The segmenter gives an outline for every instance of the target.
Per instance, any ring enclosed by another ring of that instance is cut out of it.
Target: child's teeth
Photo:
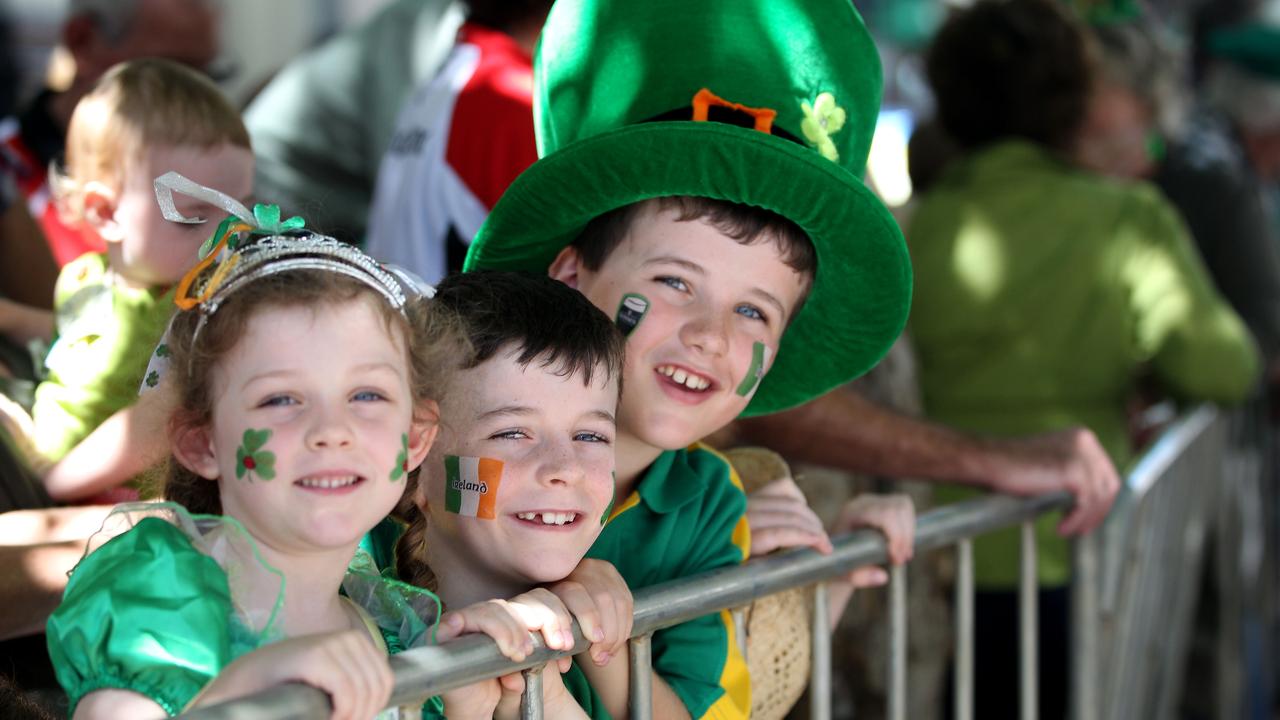
[[[683,370],[676,369],[671,378],[677,383],[680,384],[684,384],[688,376]]]

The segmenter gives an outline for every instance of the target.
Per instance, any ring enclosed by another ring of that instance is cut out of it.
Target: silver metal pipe
[[[812,646],[810,696],[810,717],[814,720],[830,720],[832,711],[831,706],[832,682],[831,669],[831,639],[829,598],[826,583],[819,583],[815,588],[813,615],[811,626]]]
[[[1019,580],[1020,695],[1020,720],[1036,720],[1038,714],[1037,659],[1038,624],[1037,619],[1037,567],[1035,525],[1034,520],[1022,523],[1021,532],[1020,575]]]
[[[1073,557],[1074,567],[1072,586],[1071,615],[1072,651],[1071,656],[1072,714],[1073,720],[1096,720],[1099,716],[1099,638],[1098,634],[1100,618],[1099,601],[1099,544],[1102,534],[1096,531],[1075,540]]]
[[[652,675],[651,652],[651,635],[634,636],[630,642],[630,717],[634,720],[650,720],[652,716]]]
[[[906,720],[906,675],[907,637],[908,629],[906,607],[906,566],[891,566],[890,571],[889,593],[890,597],[890,650],[888,716],[891,720]]]
[[[543,681],[542,668],[531,668],[521,671],[525,686],[521,699],[520,714],[521,720],[542,720],[544,707],[543,696]]]
[[[956,578],[954,602],[956,610],[955,629],[956,657],[954,667],[954,701],[953,715],[956,720],[973,720],[974,674],[974,585],[972,540],[966,539],[958,542],[956,548]]]

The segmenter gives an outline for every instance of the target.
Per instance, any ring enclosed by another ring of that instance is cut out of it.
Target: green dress
[[[264,561],[247,531],[232,518],[191,514],[173,503],[133,503],[117,507],[90,542],[90,552],[71,573],[63,601],[47,624],[48,649],[59,681],[69,695],[71,713],[87,693],[106,688],[132,690],[152,699],[171,715],[182,712],[223,668],[240,656],[283,638],[279,618],[284,595],[284,575]],[[380,577],[366,554],[357,550],[341,590],[375,625],[391,653],[428,643],[439,612],[438,600],[430,592]],[[440,705],[434,698],[425,709],[430,711]]]

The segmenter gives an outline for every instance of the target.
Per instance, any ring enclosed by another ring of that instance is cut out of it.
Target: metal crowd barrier
[[[1172,717],[1165,711],[1181,678],[1191,593],[1174,563],[1197,562],[1216,477],[1214,463],[1220,460],[1224,432],[1214,409],[1204,406],[1179,418],[1166,430],[1126,477],[1124,496],[1102,532],[1077,545],[1073,606],[1073,715],[1080,720],[1097,718]],[[858,566],[888,562],[883,538],[872,531],[863,531],[834,539],[835,551],[827,556],[808,549],[779,553],[727,568],[636,591],[631,657],[631,716],[643,720],[652,717],[650,638],[654,631],[714,612],[741,607],[758,598],[792,588],[820,583]],[[937,508],[918,517],[915,545],[917,553],[951,547],[957,557],[954,718],[973,718],[974,641],[972,537],[1006,527],[1022,525],[1019,596],[1021,669],[1019,675],[1021,718],[1033,720],[1037,714],[1035,518],[1071,506],[1066,492],[1032,498],[992,496]],[[520,664],[508,661],[487,636],[471,635],[443,645],[418,648],[390,658],[396,684],[389,707],[413,708],[426,698],[483,679],[525,670],[526,690],[521,717],[542,718],[540,667],[567,652],[550,650],[535,640],[535,651]],[[242,699],[186,713],[185,718],[283,719],[328,716],[329,704],[323,691],[293,682]],[[900,566],[890,572],[889,718],[900,720],[906,716],[906,574]],[[811,717],[830,718],[831,659],[825,591],[814,593]],[[575,647],[584,651],[589,644],[575,625]],[[1186,493],[1199,494],[1194,502],[1180,502]],[[1180,532],[1185,542],[1169,543]]]

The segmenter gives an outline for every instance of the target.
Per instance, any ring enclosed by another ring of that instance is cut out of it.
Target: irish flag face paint
[[[496,499],[504,462],[496,459],[445,455],[446,481],[446,510],[451,513],[483,519],[496,519]]]
[[[736,390],[737,394],[744,397],[748,396],[755,391],[766,372],[772,353],[772,348],[757,340],[753,346],[753,352],[750,366]]]

